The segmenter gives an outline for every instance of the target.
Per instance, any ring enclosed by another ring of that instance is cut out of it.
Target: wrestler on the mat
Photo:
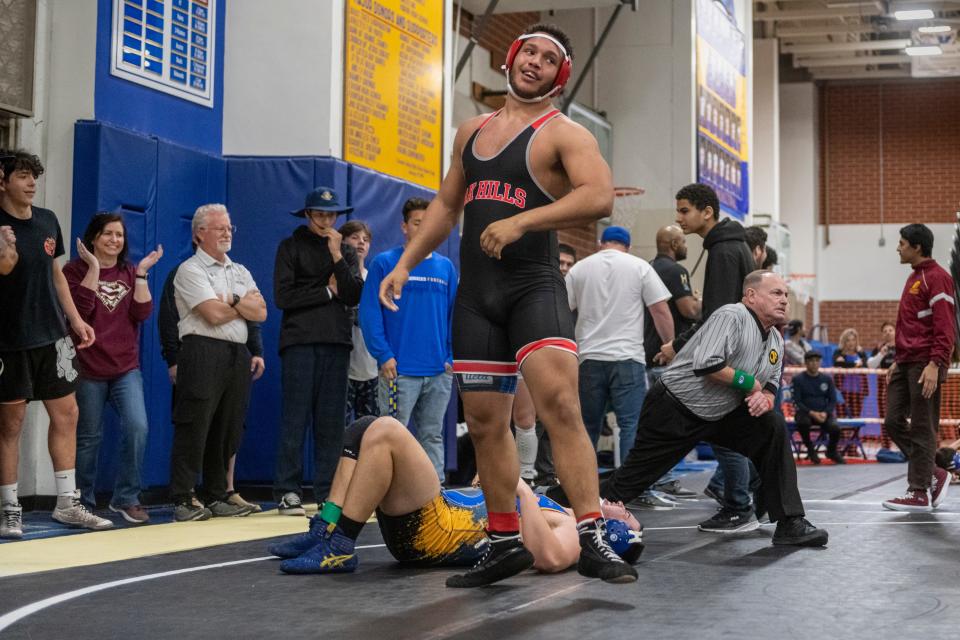
[[[419,235],[406,248],[395,269],[381,282],[380,300],[387,308],[396,309],[404,286],[426,286],[408,281],[410,270],[448,238],[463,211],[461,274],[453,318],[454,366],[489,514],[488,534],[492,542],[486,555],[473,569],[446,582],[451,587],[479,586],[503,579],[529,568],[535,559],[520,541],[514,494],[519,475],[516,449],[509,427],[517,372],[519,368],[553,446],[557,473],[576,513],[581,549],[578,572],[612,582],[633,582],[638,574],[604,542],[595,455],[582,421],[578,397],[578,363],[572,318],[559,268],[556,229],[578,227],[612,213],[612,176],[592,134],[554,109],[550,100],[561,91],[571,71],[571,48],[567,36],[554,26],[534,25],[510,46],[504,67],[508,81],[505,107],[494,114],[470,119],[458,127],[450,169],[425,214]]]
[[[356,421],[345,431],[343,451],[328,498],[319,513],[311,519],[309,531],[288,541],[272,545],[269,552],[286,559],[279,567],[288,574],[353,572],[358,564],[354,543],[373,510],[388,549],[397,561],[419,566],[471,566],[482,558],[489,544],[484,532],[486,509],[482,495],[475,489],[442,490],[429,458],[412,434],[395,418],[367,416]],[[545,496],[535,496],[526,484],[518,481],[515,493],[523,541],[534,557],[534,569],[548,573],[563,571],[573,565],[579,557],[579,543],[573,514]],[[604,508],[609,520],[606,534],[613,547],[632,563],[642,553],[641,526],[622,505],[609,504]]]

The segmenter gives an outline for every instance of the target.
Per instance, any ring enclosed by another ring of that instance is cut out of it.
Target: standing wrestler
[[[533,25],[509,47],[505,67],[508,91],[505,107],[492,115],[473,117],[458,128],[451,166],[424,218],[419,236],[409,243],[393,271],[381,283],[379,298],[386,307],[396,310],[411,269],[448,237],[464,209],[460,282],[454,312],[454,368],[463,399],[464,412],[477,453],[477,465],[489,513],[490,550],[474,568],[447,581],[450,587],[482,586],[514,575],[532,566],[533,557],[521,542],[514,497],[519,475],[518,459],[509,426],[518,369],[522,371],[536,410],[551,438],[559,478],[576,514],[581,549],[578,572],[610,582],[633,582],[638,573],[612,551],[603,536],[604,524],[599,507],[596,460],[579,411],[576,345],[565,287],[558,268],[557,229],[581,226],[611,213],[613,196],[611,174],[592,135],[554,109],[549,100],[560,93],[571,72],[571,47],[567,35],[554,26]]]

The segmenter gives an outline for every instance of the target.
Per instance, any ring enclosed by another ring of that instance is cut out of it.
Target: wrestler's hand
[[[888,385],[889,384],[894,373],[897,367],[896,362],[893,362],[887,370],[885,378]]]
[[[746,397],[746,401],[748,408],[749,414],[754,417],[758,417],[766,413],[772,409],[774,404],[774,398],[771,393],[763,391],[755,391]]]
[[[393,269],[381,282],[379,293],[379,300],[382,305],[388,309],[395,312],[399,310],[395,302],[401,298],[401,292],[409,277],[409,271],[398,266]]]
[[[515,216],[503,219],[490,224],[482,233],[480,239],[481,248],[488,256],[500,259],[503,248],[519,239],[524,232]]]

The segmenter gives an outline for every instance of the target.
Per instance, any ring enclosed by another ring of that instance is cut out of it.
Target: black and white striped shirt
[[[782,366],[783,340],[778,330],[764,331],[756,315],[742,303],[724,305],[715,312],[682,349],[661,378],[668,391],[695,415],[705,420],[717,420],[733,411],[744,401],[745,392],[713,381],[706,376],[727,366],[744,371],[754,376],[761,386],[775,394],[778,388]]]

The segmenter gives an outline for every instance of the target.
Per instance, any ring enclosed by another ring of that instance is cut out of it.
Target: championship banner
[[[731,0],[721,3],[712,0],[697,0],[696,74],[697,102],[697,164],[698,181],[710,185],[718,194],[723,212],[743,221],[749,210],[748,114],[747,107],[747,70],[746,40],[736,21]]]
[[[346,0],[343,123],[344,130],[343,155],[344,160],[432,189],[439,189],[442,168],[444,0]]]

